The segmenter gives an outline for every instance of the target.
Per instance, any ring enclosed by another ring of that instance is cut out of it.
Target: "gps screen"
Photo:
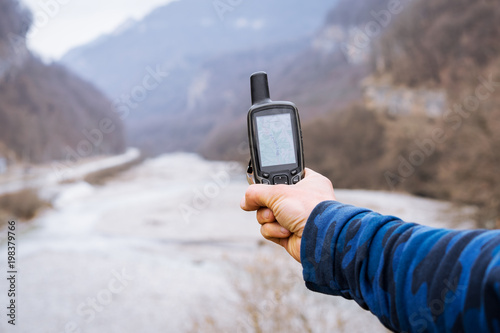
[[[261,163],[262,167],[291,164],[296,163],[295,145],[293,135],[291,114],[278,114],[276,115],[272,115],[256,117],[257,130],[258,134]]]

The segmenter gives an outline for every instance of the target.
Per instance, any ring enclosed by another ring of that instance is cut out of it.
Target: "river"
[[[171,154],[148,160],[101,186],[92,186],[82,181],[43,188],[44,192],[54,195],[54,208],[43,213],[27,226],[20,228],[17,237],[16,326],[8,325],[6,314],[8,282],[2,277],[0,284],[0,332],[107,332],[254,332],[256,327],[263,332],[343,331],[350,332],[387,332],[376,318],[352,302],[307,291],[301,278],[301,267],[280,248],[262,240],[254,214],[241,211],[238,204],[247,186],[242,168],[234,163],[208,162],[193,154]],[[409,220],[441,227],[469,228],[473,224],[466,216],[472,212],[470,208],[457,209],[448,203],[418,198],[403,194],[366,191],[337,190],[337,200],[374,209],[383,213],[396,215]],[[1,247],[0,272],[7,274],[6,259],[7,248],[4,241]]]

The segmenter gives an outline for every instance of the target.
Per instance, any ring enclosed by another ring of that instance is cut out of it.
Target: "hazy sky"
[[[21,0],[32,10],[34,18],[34,24],[28,36],[28,46],[45,59],[58,59],[73,47],[87,43],[95,39],[100,35],[111,32],[129,18],[140,19],[157,7],[175,0]]]

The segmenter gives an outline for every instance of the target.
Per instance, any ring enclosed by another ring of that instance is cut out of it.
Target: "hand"
[[[329,200],[335,200],[334,190],[331,182],[325,177],[309,169],[305,169],[305,178],[296,185],[251,185],[246,192],[244,197],[240,205],[243,210],[248,211],[257,211],[257,219],[261,226],[261,233],[265,238],[278,244],[284,247],[293,258],[300,262],[300,247],[303,230],[308,219],[312,211],[319,203]]]

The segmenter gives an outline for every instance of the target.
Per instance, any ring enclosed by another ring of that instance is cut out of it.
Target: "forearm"
[[[500,232],[471,231],[465,232],[435,229],[405,222],[390,216],[382,216],[365,209],[348,206],[335,202],[324,202],[316,207],[306,225],[302,239],[301,256],[306,284],[312,290],[353,299],[364,308],[370,310],[388,327],[397,331],[438,331],[467,328],[462,324],[470,322],[467,317],[476,312],[474,327],[494,330],[495,320],[500,324]],[[487,314],[492,308],[497,311]]]

